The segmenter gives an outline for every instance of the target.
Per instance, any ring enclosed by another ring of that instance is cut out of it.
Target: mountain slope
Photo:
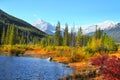
[[[43,35],[43,38],[45,34],[46,35],[43,31],[41,31],[35,27],[28,23],[22,20],[8,14],[1,10],[0,11],[0,23],[1,27],[0,25],[1,28],[5,26],[5,25],[14,24],[14,25],[22,27],[30,30],[31,29],[32,31],[33,32],[30,31],[30,33],[35,35],[36,36],[41,36],[42,37]]]
[[[7,28],[8,25],[13,24],[19,29],[19,34],[21,34],[22,32],[24,32],[24,34],[27,34],[28,32],[31,37],[40,37],[41,38],[46,36],[46,33],[43,32],[43,31],[41,31],[35,27],[28,23],[22,20],[15,17],[14,16],[12,16],[1,10],[0,10],[0,30],[1,30],[1,32],[0,32],[0,38],[1,38],[1,33],[2,33],[3,27]],[[1,39],[0,40],[1,40]]]

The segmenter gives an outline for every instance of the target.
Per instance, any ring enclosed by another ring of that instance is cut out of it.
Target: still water
[[[32,58],[16,57],[10,57],[0,56],[0,80],[57,80],[65,76],[68,76],[72,74],[73,70],[70,68],[66,67],[66,65],[59,63],[54,62],[50,62],[44,59]]]

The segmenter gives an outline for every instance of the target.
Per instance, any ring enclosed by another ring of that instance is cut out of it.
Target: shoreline
[[[68,79],[73,80],[75,79],[76,80],[82,79],[82,75],[83,77],[85,73],[86,74],[92,73],[91,72],[93,73],[93,71],[89,72],[89,73],[84,71],[86,67],[87,68],[88,67],[89,68],[90,63],[89,65],[88,62],[71,62],[73,63],[67,62],[67,58],[65,62],[64,57],[62,58],[63,57],[58,57],[56,58],[55,59],[53,58],[54,63],[55,62],[60,63],[67,65],[67,67],[69,67],[73,69],[73,73],[69,76],[64,77],[59,79],[60,80],[70,80]],[[94,73],[92,77],[91,75],[92,79],[94,77]],[[40,58],[38,57],[34,57],[35,58]],[[47,58],[43,58],[41,59],[45,59]],[[86,77],[88,77],[88,74],[87,76],[85,75]],[[34,56],[33,53],[32,55]],[[44,56],[46,57],[45,54]],[[28,57],[28,56],[27,55],[27,57]],[[88,69],[88,70],[89,70],[90,69]],[[93,68],[93,70],[94,70],[94,69]],[[90,78],[91,77],[89,77],[89,78]],[[33,58],[33,57],[32,57],[32,58]]]
[[[73,55],[68,55],[70,54],[69,52],[71,49],[75,51],[78,50],[76,51],[82,50],[82,48],[78,48],[74,50],[74,48],[65,48],[63,52],[63,48],[61,47],[59,47],[54,50],[49,47],[45,48],[33,48],[26,50],[25,51],[23,55],[21,55],[19,56],[25,57],[36,58],[47,59],[48,57],[52,57],[54,62],[63,63],[61,64],[66,64],[66,65],[74,70],[73,74],[71,74],[71,76],[61,78],[60,80],[90,80],[88,79],[97,80],[101,80],[103,79],[103,75],[102,75],[99,73],[97,73],[98,68],[95,67],[90,64],[90,59],[93,57],[101,56],[100,55],[99,53],[95,54],[91,57],[89,56],[88,55],[89,60],[86,60],[86,58],[82,61],[75,61],[71,62],[70,59],[72,59],[68,56],[75,56]],[[120,48],[118,51],[113,53],[109,54],[110,56],[115,55],[119,57],[120,56],[119,52],[120,54]],[[78,60],[78,57],[81,57],[81,56],[77,55],[78,56],[77,58]],[[81,53],[82,52],[78,53],[81,54]],[[77,57],[75,57],[72,58],[76,58]],[[62,54],[61,52],[62,50]],[[9,53],[8,51],[7,53]]]

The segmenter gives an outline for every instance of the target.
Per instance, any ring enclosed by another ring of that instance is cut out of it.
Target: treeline
[[[42,38],[41,43],[42,46],[49,46],[47,45],[56,46],[66,46],[77,47],[81,47],[86,46],[88,41],[89,41],[89,37],[91,37],[87,35],[83,35],[81,26],[78,30],[78,32],[75,32],[75,28],[74,27],[72,28],[70,34],[68,28],[68,24],[65,24],[65,27],[64,32],[61,32],[61,28],[60,23],[59,21],[58,24],[57,24],[54,36],[49,36],[45,38]]]
[[[97,25],[96,27],[96,31],[95,31],[93,36],[85,35],[83,34],[82,29],[83,28],[79,27],[76,33],[75,31],[75,27],[72,28],[70,33],[68,29],[68,24],[65,24],[65,27],[64,32],[61,32],[61,28],[60,23],[59,21],[56,27],[55,34],[53,36],[47,35],[43,38],[44,37],[34,36],[35,35],[31,34],[32,30],[30,29],[19,26],[14,25],[14,24],[6,26],[8,27],[3,27],[2,33],[1,36],[1,44],[4,45],[10,45],[21,44],[25,45],[26,43],[26,45],[30,44],[34,45],[36,44],[44,47],[47,46],[62,46],[79,47],[85,47],[85,51],[89,53],[101,52],[105,51],[103,52],[115,51],[119,48],[118,47],[115,43],[113,38],[109,36],[105,33],[103,33],[103,31],[97,28]]]
[[[11,24],[7,26],[3,26],[3,28],[1,36],[1,45],[8,45],[23,44],[23,45],[27,44],[25,45],[30,44],[38,44],[38,41],[40,44],[40,37],[39,36],[35,36],[35,34],[33,34],[31,29],[27,28],[22,28],[24,27],[13,25],[15,24]],[[43,37],[42,34],[41,37]]]
[[[68,28],[68,24],[65,24],[65,28],[63,33],[62,35],[60,23],[59,21],[58,24],[57,24],[54,36],[49,36],[45,38],[43,38],[41,39],[41,43],[39,43],[43,46],[64,46],[79,47],[85,47],[85,51],[89,53],[102,52],[100,53],[104,52],[115,51],[119,48],[118,47],[115,43],[114,39],[113,38],[109,36],[105,33],[99,28],[98,29],[96,24],[96,31],[95,31],[93,36],[85,35],[83,34],[82,29],[83,28],[79,27],[77,32],[75,32],[75,28],[73,27],[71,30],[71,32],[67,32],[69,31]]]

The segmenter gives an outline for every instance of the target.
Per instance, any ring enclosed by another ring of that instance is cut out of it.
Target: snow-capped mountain
[[[88,25],[86,29],[83,29],[83,32],[84,34],[93,35],[96,29],[96,25],[97,25],[97,29],[100,28],[102,30],[104,30],[102,31],[108,34],[108,35],[113,37],[114,38],[116,42],[120,42],[119,37],[120,39],[120,34],[119,36],[120,32],[120,23],[118,23],[111,21],[107,21],[93,25],[89,26]],[[35,21],[33,24],[33,25],[44,32],[48,34],[54,35],[56,27],[49,23],[45,21],[38,19],[40,20]],[[65,29],[61,28],[61,34],[63,35],[64,30]]]
[[[116,42],[120,42],[120,23],[116,23],[112,21],[105,21],[105,22],[97,24],[92,26],[90,26],[84,30],[83,31],[84,33],[89,35],[93,35],[96,29],[96,25],[97,25],[97,28],[101,28],[99,29],[103,30],[103,32],[108,34],[109,36],[113,37]]]
[[[35,21],[32,25],[36,27],[40,30],[48,34],[53,35],[55,31],[55,29],[56,27],[49,23],[45,21],[39,19]]]
[[[84,34],[87,34],[95,31],[96,30],[96,26],[97,24],[97,29],[101,28],[99,29],[103,30],[107,30],[113,28],[114,28],[117,23],[116,23],[112,21],[107,21],[93,25],[89,26],[85,29],[83,30]]]
[[[39,29],[40,30],[48,34],[53,35],[54,35],[56,27],[57,26],[54,26],[51,24],[43,20],[39,19],[32,24],[32,25]],[[64,30],[64,28],[61,28],[61,33],[63,36]]]

